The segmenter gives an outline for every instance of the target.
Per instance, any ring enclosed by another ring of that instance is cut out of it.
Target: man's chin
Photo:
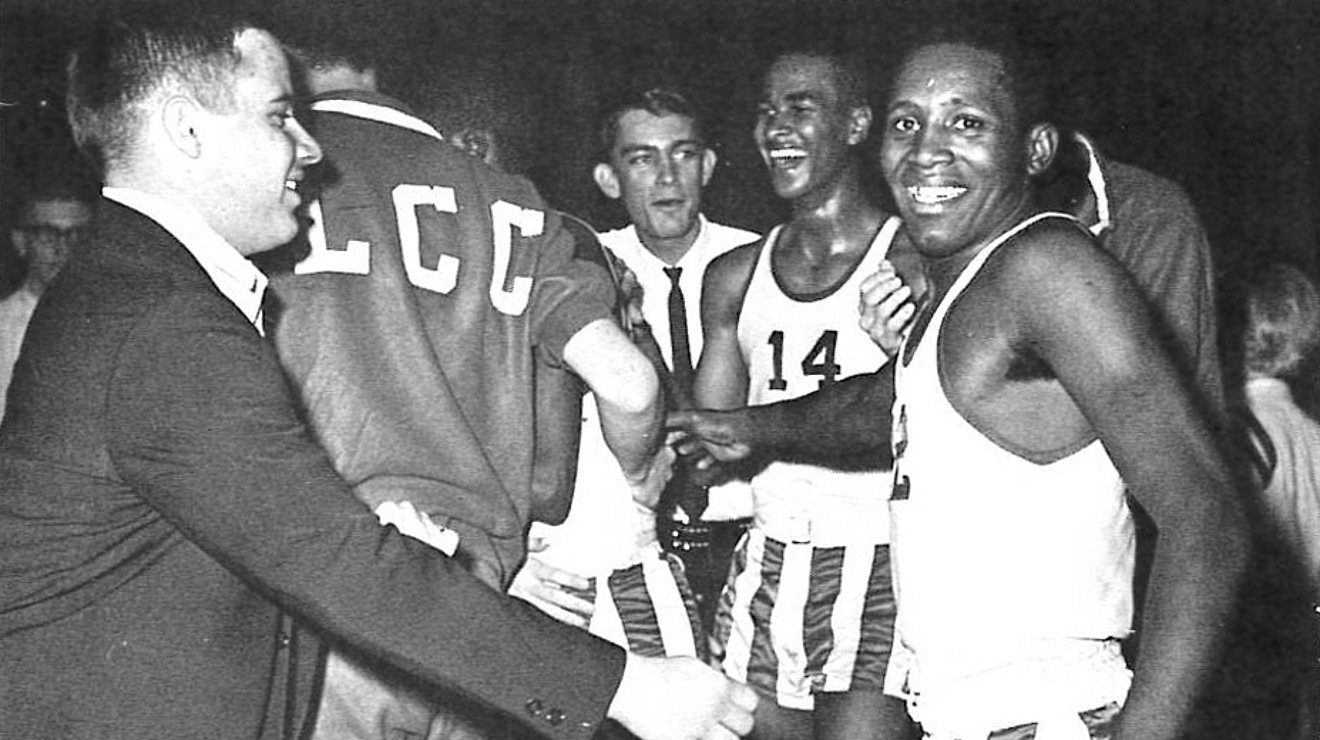
[[[696,218],[694,216],[685,220],[674,219],[652,220],[652,227],[651,231],[654,238],[663,239],[678,239],[692,232],[696,227]]]
[[[267,231],[248,240],[242,245],[234,245],[241,255],[247,256],[275,249],[291,242],[296,238],[299,232],[299,225],[291,213],[277,224],[273,224]]]

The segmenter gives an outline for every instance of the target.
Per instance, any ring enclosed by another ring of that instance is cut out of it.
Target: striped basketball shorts
[[[608,588],[600,588],[600,579],[593,579],[595,611],[588,627],[590,632],[639,655],[649,657],[694,656],[706,661],[708,654],[707,640],[700,622],[695,600],[686,578],[682,562],[675,556],[663,553],[656,547],[654,554],[648,553],[640,563],[613,572],[604,580]]]
[[[844,692],[857,687],[881,689],[893,641],[896,612],[888,545],[863,544],[820,548],[807,543],[782,543],[754,528],[746,534],[736,550],[715,623],[711,649],[726,674],[775,699],[781,707],[813,710],[815,692]]]

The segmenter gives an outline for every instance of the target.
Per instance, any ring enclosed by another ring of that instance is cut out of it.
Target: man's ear
[[[1035,177],[1045,172],[1051,165],[1058,149],[1059,133],[1054,124],[1042,123],[1035,126],[1029,131],[1027,141],[1027,171],[1029,176]]]
[[[862,105],[852,109],[850,116],[850,127],[848,140],[849,146],[855,146],[865,141],[868,137],[873,118],[873,113],[870,105]]]
[[[161,121],[167,140],[178,150],[191,158],[197,158],[201,154],[204,122],[201,107],[194,99],[181,95],[173,95],[164,102],[161,109]]]
[[[709,182],[715,169],[718,159],[716,152],[711,147],[705,147],[702,160],[702,179],[701,184],[704,188]]]
[[[617,175],[611,165],[604,163],[598,163],[593,170],[593,177],[598,187],[604,195],[611,199],[619,199],[621,196],[621,190]]]
[[[30,253],[30,238],[28,233],[22,229],[14,228],[9,233],[11,242],[17,255],[21,258],[26,259]]]

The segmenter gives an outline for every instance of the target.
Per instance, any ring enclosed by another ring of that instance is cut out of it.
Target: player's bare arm
[[[1009,308],[1003,313],[980,311],[970,288],[963,306],[956,306],[958,326],[948,325],[943,337],[960,336],[958,328],[980,330],[1011,357],[1034,356],[1055,376],[1078,414],[1080,436],[1096,435],[1102,441],[1131,493],[1156,523],[1158,539],[1141,625],[1142,647],[1132,687],[1114,738],[1174,738],[1200,687],[1214,667],[1216,640],[1230,615],[1246,547],[1244,521],[1230,482],[1230,476],[1209,428],[1154,334],[1154,324],[1136,286],[1119,265],[1069,226],[1044,221],[1023,234],[1021,242],[986,264],[988,281],[975,292]],[[1004,367],[996,358],[953,352],[944,378],[952,401],[972,420],[976,418],[972,403],[993,406],[995,398],[1014,392],[1013,383],[1032,382],[979,373],[977,368]],[[971,375],[981,387],[961,387],[948,381],[963,372]],[[993,423],[993,408],[979,423]],[[996,426],[1012,435],[1022,431]],[[980,323],[963,320],[979,315]]]
[[[563,355],[567,364],[582,377],[597,398],[603,432],[607,443],[631,483],[642,483],[649,476],[662,442],[663,402],[656,373],[644,354],[634,346],[618,325],[608,319],[599,319],[588,324],[571,337],[565,345]]]
[[[876,373],[854,376],[826,386],[820,391],[784,402],[745,408],[745,381],[738,394],[740,399],[724,401],[723,387],[707,387],[705,399],[698,390],[698,403],[704,409],[671,414],[667,422],[670,428],[681,430],[705,447],[711,457],[724,463],[743,459],[755,452],[772,452],[796,459],[825,463],[843,454],[878,451],[887,463],[893,390],[893,370],[887,366]],[[736,355],[741,379],[747,376],[737,344],[737,317],[758,252],[751,246],[725,256],[732,264],[712,263],[703,292],[703,320],[706,331],[706,341],[698,376],[699,389],[703,372],[714,372],[718,342],[715,333],[725,329],[730,347],[719,353]]]
[[[704,340],[694,382],[694,400],[698,408],[728,409],[744,406],[747,398],[747,369],[738,341],[738,321],[746,291],[761,248],[761,242],[735,249],[712,261],[703,278],[701,313]]]
[[[692,438],[691,444],[701,444],[716,461],[727,462],[742,460],[756,452],[825,465],[839,457],[875,453],[879,465],[890,465],[890,434],[894,373],[892,365],[887,364],[875,373],[853,376],[825,386],[820,391],[778,403],[725,410],[696,410],[671,413],[667,419],[668,427],[682,431]],[[691,450],[684,446],[679,452],[687,455]]]

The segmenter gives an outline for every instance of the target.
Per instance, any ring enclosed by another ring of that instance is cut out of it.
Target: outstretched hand
[[[728,740],[745,735],[752,729],[757,696],[747,685],[733,682],[717,671],[693,657],[665,658],[646,658],[629,653],[621,682],[607,713],[643,740]]]

